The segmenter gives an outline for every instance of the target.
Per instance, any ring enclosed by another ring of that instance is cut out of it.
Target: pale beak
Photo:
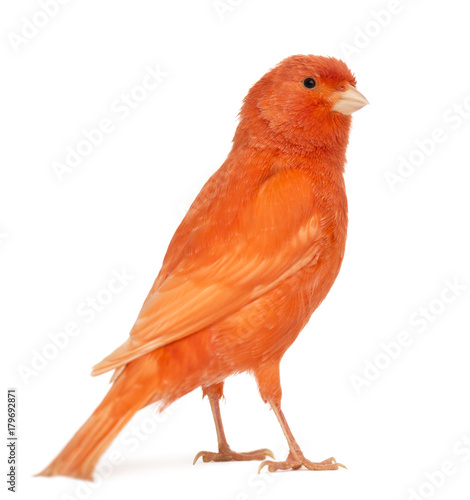
[[[346,115],[349,115],[370,103],[361,93],[349,84],[346,90],[337,92],[334,95],[339,97],[331,109]]]

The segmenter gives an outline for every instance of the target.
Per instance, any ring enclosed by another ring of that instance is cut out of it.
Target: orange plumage
[[[40,475],[61,475],[89,479],[100,456],[135,412],[153,402],[160,402],[162,408],[200,386],[209,398],[216,425],[219,448],[217,453],[201,452],[204,461],[262,459],[272,455],[268,449],[236,454],[228,446],[223,429],[218,402],[222,395],[224,379],[233,374],[248,371],[256,378],[261,396],[274,409],[288,441],[290,452],[285,462],[264,461],[270,470],[306,467],[313,470],[337,469],[339,465],[333,458],[317,463],[307,461],[293,437],[280,407],[281,393],[279,366],[282,357],[327,294],[339,271],[344,253],[347,225],[347,204],[343,175],[352,112],[368,103],[355,88],[355,79],[345,64],[337,59],[314,56],[293,56],[286,59],[260,79],[249,91],[240,113],[240,120],[228,158],[201,190],[171,241],[160,272],[144,304],[127,341],[92,369],[94,376],[114,369],[113,385],[101,404],[55,460]]]

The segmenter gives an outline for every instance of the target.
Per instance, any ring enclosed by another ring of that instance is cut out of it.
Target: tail
[[[41,472],[36,476],[66,476],[79,479],[92,480],[92,474],[96,464],[101,456],[124,426],[138,410],[149,404],[156,391],[156,362],[147,355],[127,365],[115,382],[102,402],[56,458]]]

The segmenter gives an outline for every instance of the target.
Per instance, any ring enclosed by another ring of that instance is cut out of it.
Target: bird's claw
[[[275,458],[273,454],[269,449],[261,449],[249,452],[237,453],[228,448],[229,449],[220,450],[217,452],[200,451],[195,457],[193,461],[193,465],[202,457],[203,462],[209,462],[240,461],[263,460],[267,457]]]
[[[341,467],[347,469],[347,467],[342,464],[337,462],[333,457],[331,457],[321,462],[312,462],[306,459],[302,455],[293,457],[295,456],[290,454],[284,462],[276,462],[268,460],[264,460],[259,467],[258,472],[259,474],[264,467],[268,467],[269,472],[274,472],[280,470],[297,470],[303,466],[309,470],[317,471],[332,470],[337,470]]]

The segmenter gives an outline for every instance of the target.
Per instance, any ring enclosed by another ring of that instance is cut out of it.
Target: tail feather
[[[94,468],[99,459],[120,431],[136,412],[148,404],[155,395],[156,389],[156,364],[146,357],[144,357],[126,366],[122,374],[114,383],[102,402],[56,458],[42,471],[36,476],[66,476],[80,479],[91,480]]]

